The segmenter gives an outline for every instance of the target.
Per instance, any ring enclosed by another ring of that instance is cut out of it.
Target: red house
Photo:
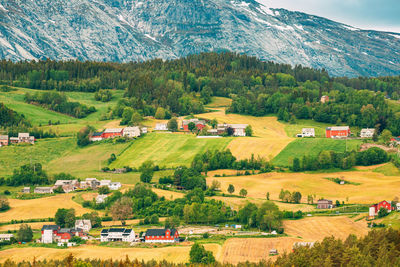
[[[179,234],[177,230],[175,229],[148,229],[145,234],[145,242],[148,243],[168,243],[179,242]]]
[[[386,201],[381,201],[383,202],[380,202],[371,206],[370,205],[369,211],[369,215],[370,217],[374,217],[377,216],[380,209],[383,208],[387,209],[388,212],[390,212],[392,211],[392,207],[391,203]]]
[[[184,120],[183,123],[183,127],[184,131],[189,131],[189,126],[188,126],[192,121],[195,124],[196,128],[200,131],[206,126],[206,122],[203,120],[193,119],[189,119],[191,120]]]
[[[101,137],[104,139],[112,138],[120,136],[124,135],[123,134],[123,128],[115,128],[111,129],[107,129],[102,133]]]
[[[326,128],[326,137],[329,138],[342,138],[349,137],[351,132],[349,126],[342,126],[340,127],[330,127]]]

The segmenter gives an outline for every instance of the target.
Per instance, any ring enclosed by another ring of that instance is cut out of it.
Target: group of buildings
[[[19,132],[18,137],[10,137],[7,135],[0,135],[0,147],[5,146],[7,146],[11,144],[16,144],[23,143],[34,144],[35,142],[35,137],[30,135],[29,133],[20,133]]]
[[[326,130],[326,138],[345,138],[350,137],[351,133],[350,128],[349,126],[335,126],[333,127],[327,127]],[[301,134],[297,134],[297,137],[315,137],[315,129],[313,128],[303,128]],[[375,129],[367,128],[361,130],[360,135],[361,138],[372,138],[375,132]]]
[[[382,201],[378,203],[370,206],[369,209],[369,217],[370,219],[374,218],[379,215],[378,214],[380,209],[382,208],[386,209],[388,213],[389,213],[393,211],[400,211],[400,203],[394,203],[386,201]],[[335,205],[332,200],[323,199],[319,199],[317,203],[317,209],[330,209],[335,208]]]
[[[99,180],[95,178],[87,178],[83,181],[73,180],[57,180],[54,185],[55,186],[49,187],[37,187],[34,189],[34,193],[39,194],[50,194],[55,192],[53,191],[60,188],[66,193],[72,192],[78,189],[91,189],[95,190],[101,187],[105,186],[112,190],[119,190],[122,186],[120,182],[111,182],[111,180]],[[30,193],[30,187],[25,187],[22,189],[22,193]]]
[[[135,127],[115,128],[108,128],[106,129],[102,132],[96,132],[91,135],[89,139],[93,142],[118,137],[136,138],[141,136],[143,134],[147,133],[147,128],[145,127],[133,126]]]
[[[110,228],[106,229],[103,229],[100,234],[100,242],[129,242],[166,243],[180,242],[178,230],[174,229],[149,229],[141,236],[137,235],[133,229],[123,228]],[[41,237],[40,242],[45,244],[58,243],[60,246],[66,244],[69,246],[77,245],[70,240],[74,237],[79,237],[85,240],[89,239],[89,232],[92,227],[90,220],[76,220],[74,228],[62,228],[57,225],[44,225],[41,230]],[[8,236],[2,236],[5,240],[11,238]]]

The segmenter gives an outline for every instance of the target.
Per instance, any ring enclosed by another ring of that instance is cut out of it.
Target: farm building
[[[39,194],[48,194],[53,193],[53,188],[49,187],[37,187],[34,189],[34,193]]]
[[[372,217],[378,216],[378,213],[381,208],[385,208],[388,212],[391,212],[392,210],[392,206],[390,202],[384,201],[382,201],[369,207],[369,216]]]
[[[27,143],[34,144],[35,140],[35,138],[34,137],[29,135],[29,133],[19,133],[18,136],[18,143]]]
[[[339,127],[330,127],[326,128],[326,137],[329,138],[342,138],[349,137],[351,132],[349,126],[341,126]]]
[[[14,237],[14,235],[12,234],[0,234],[0,242],[8,241],[12,240],[10,239]]]
[[[101,232],[101,242],[113,242],[117,241],[128,242],[134,242],[136,238],[135,233],[133,229],[121,228],[112,228],[108,229],[103,229]]]
[[[83,231],[88,233],[92,228],[91,221],[89,220],[76,220],[75,224],[75,228],[78,229],[82,229]]]
[[[123,133],[123,135],[124,137],[133,138],[139,137],[141,135],[141,131],[139,127],[135,126],[136,127],[128,127],[124,128]]]
[[[20,191],[23,193],[30,193],[31,189],[30,191],[30,187],[25,187]]]
[[[320,199],[319,201],[318,199],[317,205],[317,209],[330,209],[334,208],[333,202],[332,200]]]
[[[167,123],[157,123],[154,129],[156,131],[168,131],[168,127]]]
[[[375,132],[375,129],[367,128],[363,129],[362,129],[360,133],[360,137],[363,138],[372,138]]]
[[[100,183],[100,187],[107,186],[108,188],[111,183],[111,180],[101,180]]]
[[[323,95],[320,100],[321,103],[325,103],[329,102],[329,96],[325,95]]]
[[[246,124],[218,124],[217,129],[218,134],[222,134],[228,131],[228,128],[231,128],[233,131],[233,136],[246,136],[246,134],[245,130],[248,125]]]
[[[109,188],[112,190],[116,190],[120,189],[122,185],[121,184],[120,182],[113,182],[109,184]]]
[[[395,145],[399,145],[400,143],[400,137],[393,137],[395,138],[391,138],[391,143]]]
[[[397,203],[396,206],[397,211],[400,211],[400,203]]]
[[[96,204],[104,203],[106,198],[109,196],[106,195],[98,195],[96,198]]]
[[[101,184],[99,180],[95,178],[86,178],[84,182],[83,180],[80,185],[82,189],[83,188],[89,188],[89,187],[94,190],[98,188],[100,185]],[[85,186],[87,187],[84,187]]]
[[[140,130],[141,130],[141,134],[145,134],[148,133],[148,128],[146,127],[141,127]]]
[[[302,133],[297,135],[297,137],[315,137],[315,129],[313,128],[303,128],[302,131]]]
[[[103,140],[103,136],[102,138],[103,133],[101,132],[96,132],[92,134],[89,139],[92,142],[94,142]]]
[[[19,142],[19,141],[18,137],[10,137],[9,140],[9,144],[18,144]]]
[[[7,135],[0,135],[0,147],[3,146],[8,146],[9,144],[9,136]]]
[[[107,129],[103,132],[102,137],[103,139],[107,139],[112,138],[119,137],[123,135],[123,128],[110,128],[112,129]]]
[[[145,234],[145,242],[148,243],[166,243],[179,242],[179,234],[177,230],[175,229],[148,229]]]
[[[57,180],[54,186],[53,187],[54,190],[61,187],[65,193],[73,192],[74,191],[78,188],[80,187],[80,183],[76,180]]]
[[[195,119],[192,119],[188,120],[183,120],[182,126],[184,131],[189,131],[189,125],[190,123],[194,123],[196,128],[200,131],[206,126],[206,122],[203,120]]]
[[[59,242],[64,243],[69,242],[70,239],[75,236],[81,237],[83,239],[87,239],[87,234],[82,231],[84,230],[77,228],[61,228],[57,225],[44,225],[41,230],[42,237],[41,239],[41,243],[46,243],[46,244],[55,242]]]

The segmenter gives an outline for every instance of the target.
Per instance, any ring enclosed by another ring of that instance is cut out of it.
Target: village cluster
[[[95,190],[101,187],[107,187],[111,190],[119,190],[122,186],[120,182],[111,182],[111,180],[99,180],[95,178],[87,178],[83,181],[73,180],[57,180],[53,186],[49,187],[37,187],[34,189],[34,193],[39,194],[52,194],[57,189],[62,189],[63,193],[68,193],[72,192],[76,190],[81,190],[90,189]],[[96,203],[103,203],[107,195],[99,195],[96,199]],[[31,187],[25,187],[22,189],[22,193],[31,193]]]
[[[369,214],[368,219],[373,219],[378,216],[379,211],[382,209],[386,210],[387,214],[393,211],[400,211],[400,203],[393,204],[390,202],[384,200],[376,204],[370,206],[369,209]],[[335,208],[335,205],[332,200],[322,199],[317,201],[317,209],[331,209]]]
[[[9,137],[9,135],[0,135],[0,147],[5,146],[7,146],[11,144],[18,144],[23,143],[34,144],[35,142],[35,137],[30,135],[29,133],[18,133],[18,137]]]
[[[351,136],[350,126],[334,126],[332,127],[327,127],[326,130],[326,138],[347,138]],[[302,128],[302,133],[298,134],[297,133],[297,137],[315,137],[315,129],[313,128]],[[367,128],[361,130],[360,135],[361,138],[372,138],[375,132],[375,129]]]
[[[56,243],[59,246],[75,246],[78,244],[74,240],[75,236],[83,240],[97,240],[101,242],[124,242],[133,243],[137,242],[152,243],[173,243],[182,241],[176,229],[149,229],[141,235],[136,233],[133,229],[125,228],[110,228],[102,229],[99,238],[94,238],[89,235],[89,231],[92,229],[91,220],[75,220],[75,228],[62,228],[57,225],[44,225],[41,230],[41,238],[36,241],[37,243],[50,244]],[[15,236],[12,234],[0,234],[0,241],[9,241]]]

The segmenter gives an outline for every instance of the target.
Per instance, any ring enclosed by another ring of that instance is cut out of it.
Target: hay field
[[[7,224],[9,225],[4,225],[0,226],[0,232],[5,232],[10,230],[11,231],[18,231],[21,225],[22,224]],[[41,229],[43,225],[51,224],[55,224],[52,222],[38,222],[34,223],[25,223],[28,225],[34,230],[39,230]]]
[[[329,217],[312,217],[299,220],[285,220],[283,224],[286,234],[296,237],[300,237],[306,241],[320,241],[327,237],[334,236],[335,238],[339,238],[343,240],[347,238],[351,233],[359,237],[366,235],[369,231],[365,220],[361,220],[356,222],[352,219],[345,216],[331,216]]]
[[[242,187],[248,191],[248,197],[253,198],[264,199],[268,191],[272,200],[278,200],[281,188],[292,191],[299,191],[303,196],[302,202],[306,202],[307,195],[315,195],[319,198],[326,198],[334,200],[345,201],[346,203],[369,204],[381,201],[384,199],[392,199],[396,196],[400,197],[400,179],[395,176],[386,176],[382,174],[371,171],[355,171],[353,172],[325,173],[310,174],[302,173],[268,173],[250,176],[228,177],[211,177],[207,178],[207,183],[211,184],[213,180],[218,180],[221,184],[222,192],[227,193],[227,189],[230,183],[235,186],[235,194],[237,194]],[[351,182],[360,183],[360,185],[351,185],[353,184],[340,185],[324,178],[335,178],[337,177],[344,177],[344,179]]]
[[[199,139],[190,134],[155,133],[149,133],[143,137],[134,141],[132,145],[121,155],[117,157],[117,160],[110,165],[110,168],[119,168],[124,166],[139,167],[145,160],[152,160],[161,166],[171,167],[190,164],[196,154],[210,150],[224,149],[232,140],[232,138],[208,139]]]
[[[277,117],[257,117],[234,114],[225,114],[225,108],[221,108],[214,112],[196,115],[198,117],[208,119],[217,119],[219,123],[248,124],[252,126],[254,137],[240,137],[234,138],[232,142],[227,146],[238,159],[250,158],[252,154],[263,157],[269,160],[273,158],[294,139],[288,137],[285,131],[285,125],[277,121]]]
[[[269,251],[272,249],[277,249],[279,254],[283,254],[285,252],[290,252],[292,249],[294,243],[298,242],[302,242],[302,240],[297,238],[285,237],[278,238],[232,238],[227,240],[224,244],[222,250],[221,257],[216,259],[224,263],[236,264],[247,261],[252,262],[258,262],[264,260],[273,259],[277,256],[269,256]]]
[[[84,259],[88,258],[93,259],[103,259],[124,260],[127,256],[131,259],[135,259],[147,261],[155,259],[154,260],[160,261],[165,260],[177,263],[186,263],[189,259],[190,246],[175,246],[160,248],[113,248],[88,245],[84,245],[76,248],[60,249],[35,247],[16,248],[0,251],[0,263],[5,261],[7,258],[18,262],[32,260],[35,256],[36,260],[53,259],[65,259],[70,253],[75,257]],[[212,251],[218,257],[220,254],[221,246],[217,244],[206,244],[205,249]]]
[[[152,191],[156,193],[159,197],[165,197],[165,199],[170,200],[174,200],[180,198],[182,198],[186,195],[183,193],[173,191],[165,190],[154,188],[152,188]]]
[[[36,199],[28,200],[9,199],[11,208],[8,212],[1,213],[0,222],[8,222],[12,220],[19,220],[34,219],[54,217],[55,214],[58,208],[74,208],[78,217],[83,214],[92,211],[82,207],[77,203],[72,200],[73,194],[60,194],[54,196]]]

